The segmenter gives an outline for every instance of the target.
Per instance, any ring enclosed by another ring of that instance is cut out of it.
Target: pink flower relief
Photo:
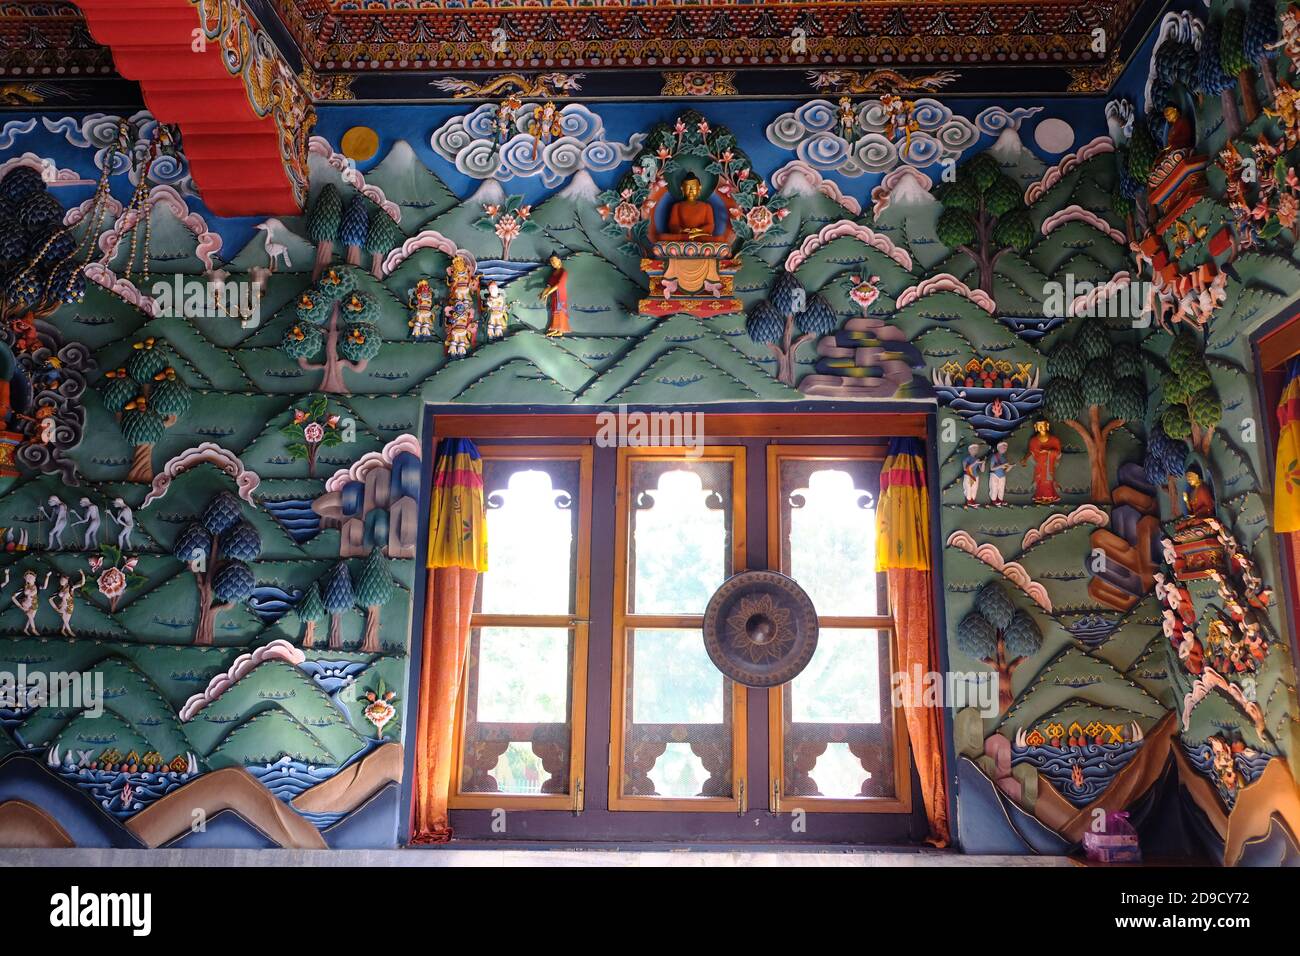
[[[519,235],[521,224],[514,214],[506,214],[499,219],[495,226],[495,231],[497,236],[504,241],[511,240]]]
[[[97,577],[97,584],[99,591],[110,601],[110,610],[115,610],[118,601],[126,589],[126,578],[122,571],[115,567],[110,567]]]
[[[103,557],[99,555],[89,558],[89,564],[92,572],[97,573],[103,565]]]
[[[731,207],[729,211],[730,217],[733,219],[740,219],[744,214],[742,210],[738,207]]]
[[[768,188],[766,184],[760,181],[756,188],[756,195],[761,198],[767,196],[768,192]]]
[[[789,215],[789,211],[787,208],[783,208],[776,211],[776,216],[778,220],[782,220]]]
[[[332,429],[337,428],[341,419],[338,414],[328,416],[326,423],[327,427]]]
[[[737,172],[736,177],[739,180],[746,180],[750,174],[750,170],[747,168],[743,168]]]
[[[308,413],[299,409],[295,409],[294,414],[293,423],[296,424],[300,423],[308,418]]]
[[[661,160],[665,161],[671,158],[672,154],[670,150],[665,146],[661,146],[657,151],[657,157]]]
[[[707,137],[710,131],[709,123],[705,120],[701,120],[697,125],[697,129],[702,136]]]
[[[626,200],[630,199],[634,192],[630,189],[623,189],[620,194],[622,199]]]
[[[686,130],[686,126],[683,120],[679,119],[676,122],[674,129],[675,134],[680,138]]]
[[[310,444],[316,444],[322,441],[324,437],[324,428],[319,422],[311,422],[304,427],[304,440]]]
[[[500,210],[500,206],[496,204],[484,204],[483,206],[485,213],[488,217],[495,217]]]
[[[521,220],[527,220],[531,212],[531,205],[523,205],[518,210],[518,215]]]
[[[629,202],[623,202],[616,207],[613,213],[614,221],[620,226],[626,229],[631,227],[637,223],[640,219],[640,214],[636,206]]]
[[[720,158],[723,163],[729,163],[733,161],[735,157],[733,151],[727,148],[722,154]]]
[[[770,229],[773,224],[772,211],[766,206],[754,206],[748,212],[746,219],[755,236],[760,236]]]

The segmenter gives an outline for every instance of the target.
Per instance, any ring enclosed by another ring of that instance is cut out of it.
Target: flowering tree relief
[[[522,195],[509,196],[503,204],[488,203],[483,204],[484,216],[474,222],[476,228],[494,232],[502,244],[502,259],[509,259],[510,244],[521,234],[538,232],[540,227],[530,218],[532,206],[522,204]]]

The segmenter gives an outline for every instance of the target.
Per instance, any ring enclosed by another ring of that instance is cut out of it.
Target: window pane
[[[878,494],[880,462],[866,459],[820,460],[780,458],[780,484],[782,568],[806,590],[820,616],[868,616],[886,613],[884,574],[876,573],[876,503]]]
[[[485,627],[474,629],[471,634],[461,788],[464,793],[557,794],[567,793],[571,734],[569,689],[571,684],[572,632],[566,629]]]
[[[484,472],[489,568],[481,580],[477,610],[484,613],[545,614],[567,614],[573,610],[575,547],[580,464],[575,460],[520,461],[488,458],[484,463]]]
[[[731,461],[633,459],[631,466],[628,606],[633,613],[702,614],[710,597],[731,573],[732,469]]]
[[[783,697],[784,715],[783,793],[788,796],[818,796],[836,798],[895,797],[893,717],[888,676],[890,672],[889,632],[859,629],[822,628],[817,649],[808,667],[786,687]]]
[[[792,720],[804,723],[880,723],[880,701],[879,632],[866,630],[825,629],[820,632],[817,649],[807,667],[791,682],[790,691],[793,703]]]
[[[730,797],[732,792],[731,682],[724,678],[709,660],[698,629],[635,629],[629,633],[627,656],[628,671],[622,792],[627,795],[690,797]]]

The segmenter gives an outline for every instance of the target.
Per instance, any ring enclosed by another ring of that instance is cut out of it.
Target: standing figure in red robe
[[[1034,488],[1033,499],[1034,504],[1051,504],[1062,500],[1055,482],[1055,471],[1062,453],[1060,440],[1051,434],[1049,422],[1045,419],[1034,422],[1035,436],[1029,440],[1027,452],[1021,461],[1022,465],[1032,457],[1034,462],[1033,471]]]
[[[552,255],[549,260],[552,271],[543,290],[538,297],[548,304],[549,322],[546,334],[552,337],[564,335],[570,331],[568,311],[567,286],[567,274],[558,255]]]

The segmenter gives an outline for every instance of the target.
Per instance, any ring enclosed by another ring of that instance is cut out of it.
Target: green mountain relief
[[[17,733],[28,746],[48,747],[57,743],[61,751],[79,741],[82,749],[91,742],[90,735],[102,735],[101,727],[113,727],[115,733],[134,735],[131,748],[141,754],[153,749],[169,759],[191,748],[177,716],[156,686],[129,661],[109,656],[82,674],[83,687],[97,688],[102,675],[104,697],[102,714],[94,714],[94,707],[42,707],[24,720]],[[125,755],[129,750],[114,741],[103,746],[115,746]]]
[[[260,664],[223,693],[221,697],[198,712],[185,726],[194,750],[217,763],[214,751],[231,755],[241,746],[252,747],[262,732],[241,738],[236,734],[255,731],[268,716],[286,718],[328,752],[327,763],[338,764],[361,748],[363,742],[340,710],[312,680],[292,665],[277,660]]]
[[[842,236],[820,246],[800,264],[795,273],[810,291],[820,290],[843,276],[847,286],[849,277],[856,274],[866,278],[872,275],[879,276],[879,285],[882,291],[894,296],[919,281],[918,277],[889,256],[859,239],[848,236]]]
[[[1018,693],[1017,698],[998,727],[1009,736],[1014,736],[1015,730],[1034,726],[1059,709],[1075,701],[1109,710],[1119,710],[1144,716],[1153,722],[1163,715],[1165,709],[1160,701],[1135,682],[1127,681],[1121,673],[1101,659],[1090,655],[1076,646],[1070,645],[1051,658]]]
[[[751,398],[791,398],[797,395],[795,391],[775,381],[769,373],[719,335],[709,321],[679,314],[663,320],[637,342],[630,352],[583,391],[580,400],[584,403],[608,403],[637,383],[662,377],[671,381],[654,385],[677,389],[675,402],[690,401],[681,394],[699,381],[695,376],[708,376],[710,365],[731,377],[732,382],[726,390],[731,393],[748,390]],[[680,355],[666,365],[658,363],[671,350],[694,352],[701,361],[691,361]],[[650,367],[659,364],[655,376],[649,376]],[[680,363],[688,361],[691,366],[687,369]],[[707,400],[720,400],[715,395]]]
[[[421,221],[420,216],[434,216],[446,211],[458,203],[457,198],[438,176],[421,162],[408,142],[400,139],[394,142],[382,160],[364,173],[367,183],[381,188],[387,199],[399,205],[403,212],[400,224],[408,235],[415,231]]]
[[[341,763],[356,750],[343,754],[335,754],[309,729],[280,708],[272,708],[258,713],[235,727],[207,757],[208,767],[214,770],[232,766],[265,765],[273,763],[284,757],[314,765],[333,766]]]
[[[475,380],[453,397],[453,401],[484,404],[513,403],[559,405],[573,403],[574,393],[558,383],[528,359],[512,359],[498,366],[486,375]]]

